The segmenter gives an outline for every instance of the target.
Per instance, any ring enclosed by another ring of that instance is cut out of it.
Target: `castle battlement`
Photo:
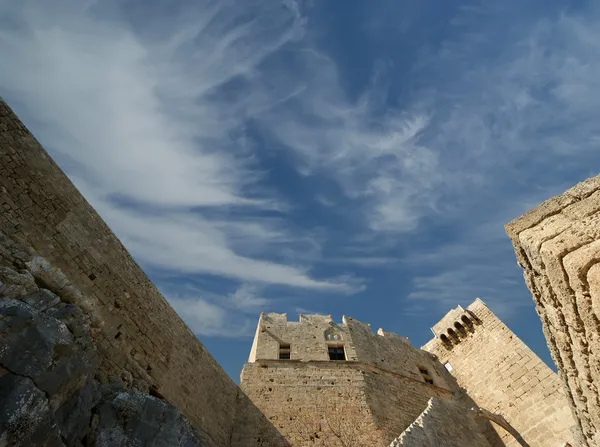
[[[450,350],[454,345],[459,343],[475,331],[476,326],[481,325],[482,321],[480,315],[485,315],[492,314],[488,307],[480,298],[476,298],[476,300],[465,309],[460,305],[450,311],[435,325],[431,329],[436,338],[425,346],[429,346],[435,340],[441,342],[443,346]]]
[[[434,384],[444,389],[450,389],[440,373],[440,369],[434,356],[427,352],[412,346],[407,338],[380,328],[377,332],[373,331],[371,325],[343,315],[341,324],[335,323],[331,315],[300,315],[299,321],[288,321],[287,314],[263,313],[259,318],[257,330],[248,362],[253,363],[260,361],[274,360],[283,362],[292,361],[308,362],[347,361],[355,362],[370,366],[423,383]]]

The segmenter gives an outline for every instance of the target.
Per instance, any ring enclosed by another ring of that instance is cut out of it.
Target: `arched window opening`
[[[461,318],[461,320],[464,324],[468,330],[473,331],[473,322],[465,315],[464,314]]]
[[[443,343],[446,344],[451,344],[451,342],[449,338],[444,334],[441,334],[440,338]]]
[[[477,324],[481,324],[482,322],[473,312],[467,309],[466,311],[469,315],[474,323]]]
[[[465,328],[458,322],[456,322],[455,321],[454,326],[460,335],[464,337],[465,336],[467,335]]]
[[[453,329],[449,328],[448,330],[448,334],[452,340],[456,341],[454,342],[459,342],[459,338],[455,331]]]

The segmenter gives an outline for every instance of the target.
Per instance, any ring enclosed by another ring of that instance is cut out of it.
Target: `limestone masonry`
[[[596,300],[600,299],[600,250],[600,179],[591,179],[506,226],[536,303],[560,379],[478,299],[465,309],[457,306],[432,328],[435,337],[421,349],[412,346],[408,339],[347,317],[334,321],[331,316],[303,315],[293,319],[278,313],[262,314],[239,387],[232,382],[139,267],[113,233],[4,102],[0,98],[0,446],[91,446],[138,445],[230,447],[341,446],[487,447],[506,446],[555,447],[599,446],[600,409],[597,386],[599,338]]]
[[[600,446],[600,397],[598,391],[600,378],[600,177],[595,177],[576,186],[557,197],[550,199],[505,227],[513,243],[519,264],[524,270],[524,277],[533,297],[552,356],[559,369],[560,377],[565,388],[577,423],[581,445]]]

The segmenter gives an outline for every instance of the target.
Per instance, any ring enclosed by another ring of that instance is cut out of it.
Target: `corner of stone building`
[[[517,436],[521,436],[531,445],[545,445],[574,440],[570,432],[574,423],[569,413],[567,400],[561,392],[557,375],[534,354],[480,299],[476,299],[461,314],[452,309],[442,320],[447,330],[439,332],[423,348],[437,355],[439,360],[479,407],[501,415],[511,424]],[[507,443],[512,437],[511,433],[501,430],[497,432]],[[460,326],[464,321],[471,322]]]

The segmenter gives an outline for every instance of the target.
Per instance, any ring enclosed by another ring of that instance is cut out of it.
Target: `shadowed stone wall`
[[[600,446],[600,235],[600,176],[580,183],[563,194],[550,199],[507,225],[506,230],[513,243],[519,265],[523,268],[525,280],[532,294],[536,309],[542,321],[544,334],[566,390],[579,427],[581,445]]]
[[[437,336],[425,345],[424,349],[436,355],[443,364],[447,364],[458,383],[480,407],[503,416],[531,447],[556,447],[572,440],[571,430],[575,425],[566,397],[556,374],[546,365],[505,325],[493,314],[481,300],[478,299],[465,309],[459,308],[451,310],[433,329]],[[498,426],[494,426],[507,446],[518,446],[519,442],[514,436]]]
[[[99,376],[119,376],[128,384],[161,396],[179,408],[194,426],[206,434],[209,445],[227,446],[232,432],[239,390],[174,311],[112,232],[6,104],[0,99],[0,233],[33,248],[53,266],[65,274],[59,277],[47,277],[59,289],[72,287],[82,292],[70,294],[70,299],[90,317],[94,342],[98,348],[100,360]],[[33,266],[42,277],[49,266],[41,263]]]

